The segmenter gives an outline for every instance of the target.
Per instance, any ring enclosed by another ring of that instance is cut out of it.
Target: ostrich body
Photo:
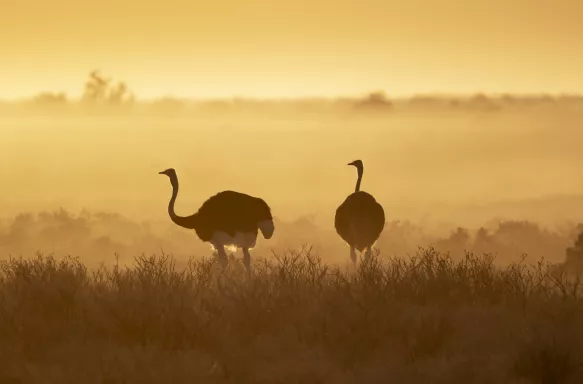
[[[270,239],[274,232],[274,225],[270,208],[264,200],[246,194],[233,191],[226,191],[220,192],[206,200],[196,213],[190,216],[178,216],[175,212],[174,207],[178,192],[178,180],[175,170],[171,168],[159,173],[169,177],[173,190],[168,206],[169,215],[172,221],[179,226],[194,230],[202,242],[209,242],[217,251],[221,264],[225,267],[228,261],[224,246],[235,246],[241,248],[244,256],[243,261],[246,268],[250,269],[250,255],[249,250],[255,246],[259,229],[265,239]]]
[[[360,159],[348,164],[357,167],[358,177],[354,193],[350,194],[336,210],[335,219],[335,229],[339,236],[350,245],[350,254],[352,262],[356,264],[356,254],[355,249],[362,253],[366,250],[365,257],[368,258],[371,253],[371,248],[380,236],[385,224],[385,215],[383,207],[377,202],[373,196],[366,192],[360,190],[363,173],[363,164]]]

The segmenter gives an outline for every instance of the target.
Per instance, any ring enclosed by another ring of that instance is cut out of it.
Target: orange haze
[[[204,1],[170,0],[105,0],[94,2],[55,0],[48,2],[8,0],[0,13],[0,98],[24,97],[43,91],[61,91],[77,96],[88,70],[97,67],[127,81],[139,96],[148,98],[169,94],[181,96],[284,96],[353,94],[374,89],[385,89],[392,95],[434,91],[455,92],[581,92],[583,81],[583,22],[583,3],[577,0],[536,1],[514,0],[495,2],[488,0],[271,0],[226,0]]]

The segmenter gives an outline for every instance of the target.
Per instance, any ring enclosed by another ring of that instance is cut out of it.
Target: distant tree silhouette
[[[486,95],[482,93],[478,93],[469,98],[467,105],[471,108],[481,110],[490,111],[499,109],[499,107],[494,100],[490,98]]]
[[[472,251],[473,246],[471,237],[468,230],[462,227],[457,227],[448,237],[444,238],[437,239],[432,241],[431,245],[435,247],[435,249],[445,252],[449,252],[453,258],[458,258],[464,255],[466,251]]]
[[[475,252],[484,253],[488,251],[488,247],[497,247],[495,236],[491,235],[486,228],[482,227],[477,231],[475,236],[473,248]]]
[[[85,84],[85,90],[83,95],[82,100],[86,102],[94,102],[105,99],[106,90],[110,81],[111,80],[102,78],[96,69],[89,74],[89,78]]]
[[[101,75],[98,70],[94,70],[89,74],[89,78],[86,82],[84,92],[82,98],[82,102],[90,104],[106,104],[115,105],[130,104],[134,102],[135,98],[133,94],[129,90],[127,86],[124,82],[118,82],[117,84],[113,84],[111,78],[106,78]]]
[[[116,85],[117,86],[111,87],[109,94],[109,102],[112,104],[121,104],[125,102],[128,94],[128,89],[127,85],[123,82],[121,82]]]
[[[382,107],[384,108],[393,106],[391,102],[383,91],[375,91],[377,92],[372,92],[367,95],[363,100],[359,101],[356,105],[358,107],[377,108]]]
[[[583,266],[583,229],[580,224],[581,231],[579,234],[572,247],[567,248],[566,253],[566,265],[579,269]]]

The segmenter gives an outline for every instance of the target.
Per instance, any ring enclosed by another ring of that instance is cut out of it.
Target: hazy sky
[[[407,94],[419,92],[583,92],[583,4],[581,0],[221,0],[103,0],[95,2],[84,0],[2,0],[0,21],[0,98],[23,97],[45,90],[63,91],[78,96],[89,69],[101,68],[105,74],[127,81],[140,97],[154,97],[167,94],[186,96],[285,96],[350,94],[383,89],[392,94]]]

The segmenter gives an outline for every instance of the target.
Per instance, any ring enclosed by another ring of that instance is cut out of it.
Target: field
[[[31,260],[13,259],[2,264],[0,319],[2,369],[0,375],[1,382],[86,383],[193,383],[354,383],[358,382],[441,383],[493,382],[516,383],[576,383],[583,379],[582,363],[583,341],[579,330],[583,315],[579,280],[543,263],[532,266],[515,264],[500,270],[493,265],[491,256],[469,256],[458,262],[431,249],[420,250],[415,257],[382,262],[378,256],[350,271],[326,265],[307,248],[260,262],[250,276],[235,264],[222,274],[207,260],[192,260],[185,269],[178,269],[170,256],[138,257],[131,268],[105,267],[90,272],[76,259],[57,260],[40,255]]]
[[[276,112],[264,106],[246,114],[232,111],[111,113],[0,108],[0,185],[0,334],[0,383],[194,383],[355,383],[359,382],[434,383],[575,383],[583,380],[582,295],[577,274],[583,265],[583,239],[568,253],[583,229],[583,179],[580,175],[583,110],[562,105],[502,109],[394,108],[387,112],[358,113],[310,103],[300,112]],[[167,178],[157,173],[173,166],[181,184],[176,209],[180,215],[192,214],[209,195],[229,188],[262,197],[270,204],[275,218],[275,236],[268,241],[261,238],[252,253],[254,270],[247,276],[235,255],[229,270],[220,273],[212,260],[209,246],[171,223],[166,210],[171,191]],[[364,160],[363,189],[373,194],[386,210],[387,222],[372,261],[348,268],[348,249],[332,228],[334,210],[354,188],[355,171],[345,164],[356,159]]]

